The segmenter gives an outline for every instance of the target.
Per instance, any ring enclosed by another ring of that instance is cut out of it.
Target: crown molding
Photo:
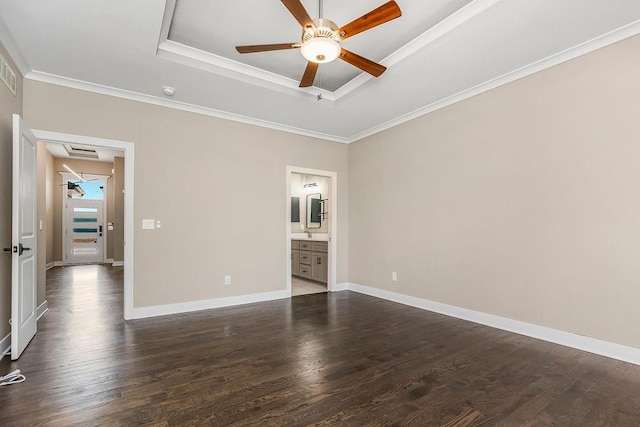
[[[294,96],[303,97],[315,100],[319,93],[322,94],[323,101],[329,101],[331,106],[336,99],[333,92],[316,87],[300,88],[298,81],[252,66],[214,54],[167,39],[158,46],[156,55],[161,58],[198,69],[251,84]]]
[[[417,109],[381,124],[362,131],[347,138],[347,142],[351,143],[394,127],[414,119],[483,93],[576,58],[638,34],[640,34],[640,20],[560,52],[483,83],[462,91],[443,99]]]
[[[5,48],[9,54],[10,58],[15,64],[22,76],[24,76],[31,71],[31,68],[21,52],[1,16],[0,17],[0,41]]]
[[[481,13],[488,9],[501,0],[475,0],[462,7],[429,29],[383,59],[380,63],[388,68],[392,67],[435,41]],[[374,77],[366,73],[362,73],[335,91],[334,96],[336,100],[341,98],[365,83]]]
[[[24,77],[28,79],[67,87],[176,109],[281,131],[339,143],[352,143],[464,100],[491,90],[589,53],[640,33],[640,20],[613,31],[508,73],[407,113],[400,116],[347,137],[335,135],[303,129],[195,105],[138,93],[37,71],[30,71]],[[483,2],[485,7],[489,7],[489,2]],[[2,29],[0,24],[0,37]],[[490,0],[495,2],[500,0]]]
[[[313,131],[232,113],[173,100],[169,100],[158,97],[74,79],[34,70],[25,75],[25,79],[81,90],[149,104],[185,111],[208,116],[290,133],[340,143],[348,143],[347,139],[339,136]]]

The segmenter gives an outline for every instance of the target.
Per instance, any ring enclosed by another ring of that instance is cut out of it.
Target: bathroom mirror
[[[320,193],[315,193],[307,195],[306,214],[306,225],[307,229],[317,229],[321,228],[321,224],[322,200]]]

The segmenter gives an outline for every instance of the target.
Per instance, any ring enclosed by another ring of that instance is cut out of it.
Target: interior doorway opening
[[[292,296],[324,292],[335,290],[336,280],[336,268],[337,188],[337,172],[295,167],[287,167],[287,198],[286,203],[287,221],[286,225],[287,247],[287,288]]]
[[[38,196],[38,201],[46,206],[46,210],[41,211],[39,221],[41,234],[45,235],[46,243],[41,256],[47,260],[43,270],[80,264],[98,264],[122,267],[123,313],[124,320],[133,318],[133,194],[134,148],[132,143],[74,135],[34,130],[35,135],[42,147],[44,158],[39,160],[46,164],[46,177],[38,179],[45,188]],[[46,282],[46,273],[42,280]]]

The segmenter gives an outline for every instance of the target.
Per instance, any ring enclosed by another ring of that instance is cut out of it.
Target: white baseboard
[[[36,315],[37,313],[37,320],[41,320],[39,319],[49,310],[48,307],[48,302],[46,299],[44,302],[40,304],[37,308]]]
[[[124,261],[113,261],[112,264],[112,266],[116,267],[120,267],[124,266]]]
[[[465,320],[558,344],[638,365],[640,365],[640,349],[571,333],[533,324],[450,305],[380,289],[352,283],[348,283],[349,290],[410,306]]]
[[[113,258],[108,258],[104,261],[106,262],[104,263],[111,264],[114,262]]]
[[[9,350],[11,346],[11,333],[10,333],[0,341],[0,360],[4,357]]]
[[[339,283],[335,284],[331,290],[331,292],[335,292],[347,290],[349,289],[349,283],[345,282],[341,283]]]
[[[195,301],[155,306],[141,307],[134,307],[133,312],[133,319],[137,319],[183,313],[246,304],[281,299],[290,298],[290,291],[286,290],[260,293],[238,296]]]

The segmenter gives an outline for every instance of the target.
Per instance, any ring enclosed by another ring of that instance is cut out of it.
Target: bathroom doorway
[[[336,276],[336,244],[337,210],[336,206],[337,194],[337,176],[335,172],[293,167],[287,167],[286,233],[287,237],[287,288],[293,296],[331,291],[335,290]]]

